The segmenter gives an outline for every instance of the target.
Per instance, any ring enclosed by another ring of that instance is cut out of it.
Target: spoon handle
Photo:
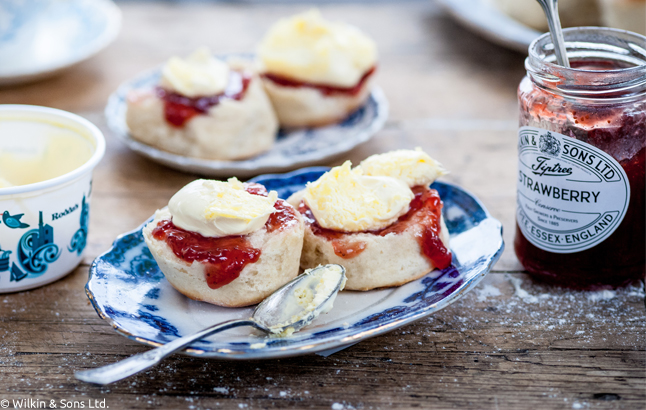
[[[557,0],[537,0],[544,10],[547,20],[557,61],[559,65],[569,68],[570,66],[567,54],[560,21],[558,10]]]
[[[228,329],[241,326],[251,326],[258,327],[255,321],[248,319],[236,319],[217,324],[190,335],[185,336],[143,353],[137,354],[126,359],[109,365],[94,369],[74,373],[76,378],[83,381],[97,384],[106,385],[130,376],[148,368],[158,363],[166,357],[193,342],[215,333]]]

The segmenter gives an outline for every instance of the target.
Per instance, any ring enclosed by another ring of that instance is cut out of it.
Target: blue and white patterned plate
[[[96,54],[114,40],[119,32],[121,21],[121,13],[117,6],[110,0],[1,0],[0,5],[0,85],[15,84],[38,80],[55,74]]]
[[[346,291],[340,293],[331,312],[318,318],[314,323],[288,338],[269,338],[249,328],[237,328],[210,337],[193,344],[183,352],[195,356],[228,359],[251,359],[295,356],[341,348],[392,330],[427,316],[449,305],[475,286],[488,272],[501,255],[504,247],[501,223],[492,218],[480,202],[470,194],[456,186],[437,181],[432,187],[438,190],[444,202],[444,215],[450,234],[450,246],[453,253],[453,265],[441,271],[435,270],[425,277],[397,288],[359,292]],[[249,317],[254,308],[225,308],[191,300],[178,292],[167,282],[144,242],[141,230],[143,226],[118,238],[111,249],[96,259],[91,267],[86,292],[99,315],[110,322],[115,329],[132,340],[153,346],[160,345],[225,320]],[[299,170],[288,174],[260,176],[252,180],[278,192],[280,197],[285,198],[292,193],[303,188],[305,183],[317,179],[327,168],[318,167]]]
[[[115,135],[132,150],[157,162],[182,171],[216,177],[230,176],[247,177],[270,172],[282,172],[305,166],[318,164],[336,157],[367,141],[382,128],[388,116],[388,103],[382,91],[378,87],[374,88],[365,104],[340,123],[324,127],[286,131],[280,130],[276,142],[270,150],[250,159],[233,161],[209,160],[179,155],[164,151],[138,141],[131,136],[126,123],[127,95],[132,89],[151,88],[160,82],[160,66],[122,84],[109,98],[105,113],[108,125]],[[220,56],[224,58],[251,59],[254,55],[246,54]]]

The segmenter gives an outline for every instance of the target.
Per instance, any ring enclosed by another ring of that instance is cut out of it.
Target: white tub
[[[61,175],[43,178],[39,181],[7,187],[0,180],[0,260],[0,293],[13,292],[34,288],[54,281],[68,274],[81,262],[87,239],[92,179],[92,172],[105,153],[105,140],[98,128],[88,121],[76,115],[64,111],[43,107],[23,105],[0,105],[0,178],[7,169],[19,170],[13,174],[14,181],[22,181],[36,169],[35,175],[48,175],[52,172],[64,170]],[[34,166],[24,166],[23,158]],[[34,163],[34,158],[44,158],[41,162]],[[9,164],[18,163],[20,168]]]

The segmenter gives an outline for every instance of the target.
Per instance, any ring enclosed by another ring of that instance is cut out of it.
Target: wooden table
[[[549,409],[644,408],[646,326],[643,283],[624,289],[602,292],[576,292],[535,284],[523,272],[512,251],[515,198],[516,87],[524,73],[522,56],[497,47],[461,29],[430,2],[322,5],[324,15],[356,24],[376,39],[380,52],[378,81],[392,104],[387,125],[375,138],[347,155],[353,161],[396,148],[421,146],[453,172],[446,179],[474,192],[504,225],[507,248],[498,264],[477,289],[438,314],[382,336],[368,340],[328,357],[312,356],[272,361],[230,362],[174,356],[152,370],[105,388],[85,384],[72,377],[76,370],[104,365],[148,349],[117,334],[94,312],[83,291],[90,262],[108,248],[116,236],[139,225],[195,175],[179,173],[142,158],[128,150],[107,130],[102,113],[107,97],[121,82],[175,54],[184,55],[205,43],[216,52],[251,51],[271,22],[306,6],[193,3],[188,5],[120,2],[124,17],[122,32],[115,43],[99,55],[56,78],[34,84],[0,90],[0,103],[19,103],[51,106],[79,113],[101,127],[107,138],[107,156],[96,169],[89,241],[83,264],[67,277],[51,285],[30,291],[0,296],[0,400],[38,399],[61,406],[60,400],[81,401],[86,408],[104,399],[108,408],[182,408],[191,409],[296,407],[348,409],[432,407],[436,408]]]

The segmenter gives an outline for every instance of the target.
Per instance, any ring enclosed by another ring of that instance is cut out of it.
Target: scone
[[[258,49],[258,55],[262,68],[263,83],[282,127],[314,127],[340,122],[364,103],[369,95],[377,61],[377,52],[375,43],[358,29],[345,23],[325,21],[317,10],[311,11],[281,20],[272,26],[262,41]]]
[[[240,63],[228,63],[212,57],[207,49],[200,49],[186,59],[172,57],[163,68],[160,83],[156,88],[135,90],[128,95],[126,121],[133,138],[147,144],[172,153],[198,158],[217,160],[238,160],[255,156],[271,148],[275,140],[278,127],[277,119],[259,77]]]
[[[440,164],[419,150],[400,150],[367,158],[359,166],[352,169],[349,161],[338,167],[332,169],[316,181],[308,184],[305,190],[296,193],[287,200],[305,217],[305,233],[301,267],[306,268],[328,263],[337,263],[346,267],[347,275],[346,290],[367,290],[401,285],[426,275],[435,268],[444,269],[450,265],[452,257],[448,245],[448,231],[442,217],[442,202],[437,192],[427,186],[446,172]]]
[[[261,301],[298,274],[304,231],[303,218],[292,206],[277,197],[276,191],[267,192],[263,186],[258,184],[244,184],[234,178],[226,182],[209,180],[196,180],[184,187],[172,197],[167,208],[157,211],[154,220],[144,228],[143,233],[147,245],[169,283],[180,292],[192,299],[227,307],[236,307],[252,305]]]

